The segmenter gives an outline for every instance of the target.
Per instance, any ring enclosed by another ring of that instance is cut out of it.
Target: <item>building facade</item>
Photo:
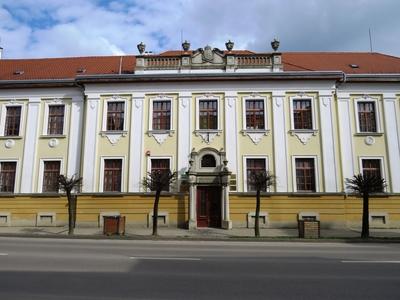
[[[212,227],[252,226],[255,207],[254,188],[249,180],[251,174],[260,170],[267,170],[277,176],[277,183],[264,194],[261,214],[264,226],[291,226],[304,217],[320,219],[323,226],[352,226],[361,223],[361,201],[346,192],[345,179],[359,173],[378,174],[387,180],[387,191],[371,201],[371,225],[399,227],[400,220],[400,58],[374,53],[256,53],[248,51],[221,50],[207,46],[191,52],[185,44],[183,51],[168,51],[157,55],[145,53],[141,43],[139,56],[92,57],[20,60],[0,59],[0,215],[3,225],[62,225],[67,221],[65,199],[58,194],[56,183],[58,174],[83,176],[82,192],[78,201],[78,224],[101,225],[102,215],[125,214],[128,223],[143,226],[151,224],[152,193],[143,188],[142,179],[152,170],[170,170],[178,172],[178,179],[161,200],[161,222],[171,226]]]

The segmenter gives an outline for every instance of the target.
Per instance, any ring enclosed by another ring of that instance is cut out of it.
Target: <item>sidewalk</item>
[[[212,228],[208,228],[193,230],[182,229],[174,227],[161,227],[158,229],[159,239],[210,239],[214,240],[243,239],[254,237],[254,229],[244,228],[236,228],[228,230]],[[68,237],[68,226],[63,227],[0,227],[0,236],[59,237]],[[321,238],[344,239],[356,239],[360,237],[360,228],[349,229],[321,229]],[[298,237],[298,233],[297,229],[277,229],[269,228],[260,230],[261,237],[268,239],[294,239]],[[127,226],[125,236],[120,238],[139,239],[151,239],[152,228],[137,227]],[[74,237],[91,238],[110,238],[103,235],[102,228],[94,227],[76,227],[74,233]],[[400,229],[370,229],[370,236],[376,238],[400,239]]]

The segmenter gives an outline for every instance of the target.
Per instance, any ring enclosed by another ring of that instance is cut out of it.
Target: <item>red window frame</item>
[[[49,105],[48,110],[48,124],[47,133],[50,135],[61,135],[63,134],[64,124],[64,118],[65,106],[63,105]]]
[[[0,192],[14,192],[15,185],[16,167],[17,162],[0,162]]]
[[[311,99],[294,99],[292,104],[293,106],[293,113],[294,129],[313,129],[312,110],[312,103]]]
[[[246,129],[265,129],[265,115],[264,100],[260,99],[256,99],[258,100],[247,100],[245,101],[246,111]]]
[[[103,191],[106,192],[121,192],[122,178],[122,159],[105,159],[104,162],[104,170]]]
[[[106,130],[109,131],[123,131],[124,129],[124,120],[125,112],[124,114],[125,106],[125,102],[121,101],[110,101],[108,102],[107,103],[107,125]]]
[[[170,159],[166,158],[152,158],[151,161],[151,172],[155,172],[156,171],[162,173],[169,172],[170,170]],[[162,190],[166,191],[169,191],[169,187],[166,187]]]
[[[316,190],[315,166],[315,160],[312,158],[296,158],[295,160],[296,174],[296,181],[297,191],[306,192],[315,192]]]
[[[22,107],[20,106],[7,106],[6,109],[6,116],[5,125],[4,136],[19,136],[21,117],[21,113]]]
[[[264,158],[247,158],[246,161],[247,182],[247,191],[256,191],[256,189],[254,185],[251,181],[251,177],[256,173],[260,172],[265,172],[266,170],[266,159]],[[262,190],[266,192],[266,187]]]
[[[367,101],[358,101],[357,104],[358,113],[359,129],[360,132],[377,132],[376,115],[376,111],[375,102]]]
[[[199,100],[199,129],[218,129],[218,102],[215,98],[211,100]]]
[[[42,192],[58,192],[59,189],[58,180],[60,173],[61,162],[59,161],[44,161],[43,166],[43,177],[42,188]]]
[[[167,100],[168,101],[162,100],[163,101],[155,100],[153,102],[153,114],[152,129],[155,130],[170,130],[171,128],[171,101]]]

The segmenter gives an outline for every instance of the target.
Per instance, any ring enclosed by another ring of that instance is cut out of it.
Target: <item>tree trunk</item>
[[[369,195],[370,194],[366,193],[364,194],[363,195],[363,208],[362,223],[362,227],[361,238],[369,238]]]
[[[255,223],[254,227],[255,231],[255,237],[260,237],[259,221],[260,207],[260,191],[261,190],[257,189],[256,198],[256,204],[255,219]]]
[[[158,234],[158,210],[160,195],[161,191],[159,191],[157,190],[156,192],[154,205],[153,210],[153,230],[152,234],[153,236],[157,236]]]
[[[67,192],[68,206],[68,233],[69,235],[73,235],[74,231],[74,223],[73,206],[73,201],[72,196],[71,194]]]
[[[70,196],[72,197],[72,205],[73,221],[73,228],[77,227],[76,226],[77,210],[77,195]]]

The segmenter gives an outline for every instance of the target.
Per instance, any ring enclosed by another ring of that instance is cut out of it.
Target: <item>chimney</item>
[[[2,59],[3,49],[4,48],[0,47],[0,59]]]

